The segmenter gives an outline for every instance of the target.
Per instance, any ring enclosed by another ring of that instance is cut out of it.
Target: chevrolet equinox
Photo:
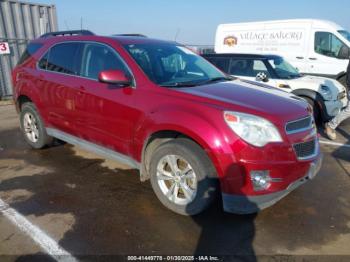
[[[258,86],[251,82],[230,78],[203,58],[184,46],[177,43],[152,39],[139,35],[98,36],[88,31],[66,31],[46,34],[30,43],[13,71],[14,97],[24,138],[31,147],[39,149],[50,145],[55,138],[79,146],[96,153],[125,163],[140,170],[141,182],[149,179],[156,195],[164,206],[180,214],[193,215],[202,211],[212,203],[217,195],[221,193],[224,211],[242,214],[255,212],[272,205],[296,188],[316,175],[322,162],[318,139],[311,108],[304,101],[293,95],[267,86]]]

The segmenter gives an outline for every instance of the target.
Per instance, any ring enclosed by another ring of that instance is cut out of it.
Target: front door
[[[345,71],[348,63],[348,59],[341,59],[342,54],[348,47],[337,37],[333,33],[328,32],[314,31],[312,39],[314,44],[309,51],[308,60],[307,58],[308,69],[306,73],[317,75],[321,75],[325,76],[334,77],[340,73]]]
[[[75,97],[75,103],[78,115],[76,119],[76,124],[79,136],[91,142],[99,144],[126,155],[131,154],[128,151],[129,145],[132,141],[132,137],[135,121],[138,115],[134,97],[138,90],[131,87],[125,87],[115,86],[98,81],[98,76],[101,71],[106,70],[116,69],[124,71],[128,75],[132,75],[124,62],[115,50],[109,46],[99,43],[85,43],[82,54],[82,59],[80,75],[81,77],[79,91]]]

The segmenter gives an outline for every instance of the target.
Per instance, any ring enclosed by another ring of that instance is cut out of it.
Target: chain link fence
[[[56,9],[54,5],[47,5],[27,2],[23,2],[15,0],[0,0],[0,43],[7,43],[9,48],[9,53],[1,54],[0,52],[0,99],[4,99],[12,96],[12,87],[11,72],[30,40],[36,38],[45,33],[58,30],[57,22]]]

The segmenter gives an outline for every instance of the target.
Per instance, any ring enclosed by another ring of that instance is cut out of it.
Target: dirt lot
[[[144,183],[139,182],[137,171],[112,161],[103,159],[68,144],[61,145],[38,151],[30,149],[21,137],[18,126],[18,118],[12,105],[1,105],[0,113],[0,199],[10,206],[0,205],[0,253],[4,259],[11,261],[32,254],[46,254],[47,250],[33,240],[33,235],[29,232],[24,232],[19,219],[17,224],[4,215],[7,209],[18,214],[68,253],[75,255],[111,255],[126,254],[130,255],[201,254],[222,254],[249,255],[247,260],[256,261],[262,255],[349,255],[349,257],[337,256],[338,260],[350,258],[350,121],[345,122],[340,128],[336,145],[322,144],[324,162],[320,173],[314,180],[302,186],[274,206],[255,215],[243,216],[223,213],[219,203],[203,214],[192,217],[184,217],[173,213],[162,206],[153,193],[148,182]],[[317,257],[330,262],[330,257]]]

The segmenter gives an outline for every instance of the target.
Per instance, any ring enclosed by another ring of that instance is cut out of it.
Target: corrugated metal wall
[[[28,42],[44,33],[58,30],[56,11],[55,5],[48,5],[26,2],[22,2],[14,0],[0,0],[0,42],[8,42],[10,47],[11,54],[0,55],[0,99],[12,95],[11,70],[16,64],[20,56],[25,49]]]

